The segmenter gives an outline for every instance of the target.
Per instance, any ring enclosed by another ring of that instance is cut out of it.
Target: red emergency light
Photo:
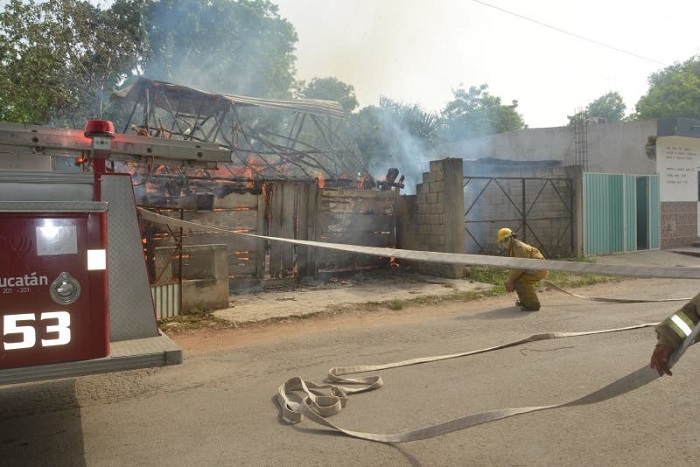
[[[100,175],[105,173],[105,159],[108,155],[111,149],[111,144],[112,140],[115,136],[115,131],[114,124],[110,121],[97,119],[87,120],[84,136],[91,139],[93,165],[93,169],[96,178],[95,189],[95,200],[101,199],[100,186],[97,179]]]
[[[97,136],[104,136],[112,138],[115,136],[115,129],[114,125],[111,121],[95,119],[91,119],[93,120],[88,120],[85,127],[84,136],[89,138],[93,138]]]

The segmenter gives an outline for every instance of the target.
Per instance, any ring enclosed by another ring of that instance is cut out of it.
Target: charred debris
[[[266,184],[282,181],[298,181],[317,183],[319,187],[330,189],[387,190],[403,188],[404,178],[396,168],[389,169],[383,180],[375,180],[351,146],[340,138],[336,130],[343,123],[344,113],[339,102],[307,99],[287,100],[262,99],[243,96],[210,93],[183,86],[141,77],[138,81],[113,94],[110,100],[128,115],[118,131],[156,138],[165,138],[214,143],[231,152],[231,162],[218,165],[216,169],[184,165],[180,166],[160,165],[148,160],[137,162],[113,162],[113,170],[131,174],[139,204],[180,207],[184,204],[206,208],[213,197],[222,198],[231,193],[262,194]]]

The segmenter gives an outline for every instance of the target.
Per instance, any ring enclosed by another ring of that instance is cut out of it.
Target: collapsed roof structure
[[[136,182],[155,183],[166,187],[170,195],[176,195],[178,191],[190,191],[197,186],[215,187],[219,196],[232,192],[260,192],[263,181],[286,180],[318,180],[320,185],[330,188],[372,188],[376,183],[354,150],[338,136],[336,129],[345,115],[341,105],[334,101],[308,99],[280,100],[212,93],[170,83],[140,77],[137,81],[113,94],[110,100],[121,105],[128,115],[124,123],[123,133],[133,131],[140,135],[215,143],[231,151],[231,164],[220,164],[217,169],[182,167],[150,167],[127,164],[125,170],[131,172]]]

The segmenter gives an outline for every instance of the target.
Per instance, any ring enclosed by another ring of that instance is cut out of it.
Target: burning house
[[[137,82],[115,93],[111,98],[128,113],[122,132],[133,132],[147,136],[216,143],[231,150],[231,164],[219,164],[218,169],[193,169],[185,167],[176,172],[162,166],[127,166],[135,178],[144,180],[144,191],[148,194],[148,187],[166,196],[182,195],[208,189],[220,197],[233,192],[261,193],[262,182],[284,180],[318,180],[320,185],[335,188],[356,188],[359,181],[364,189],[374,188],[373,178],[353,151],[335,132],[335,122],[344,117],[343,109],[338,102],[318,100],[276,100],[210,93],[169,83],[140,78]]]
[[[219,163],[216,167],[160,165],[157,160],[115,162],[114,171],[131,173],[138,205],[166,215],[231,231],[279,237],[376,246],[396,247],[396,202],[404,181],[393,168],[381,182],[374,179],[351,147],[343,142],[335,130],[344,116],[340,103],[320,100],[276,100],[210,93],[169,83],[140,78],[137,82],[115,93],[111,99],[128,117],[117,123],[123,133],[217,144],[231,153],[230,163]],[[277,281],[377,267],[387,264],[389,258],[376,258],[267,241],[223,232],[172,230],[145,222],[143,235],[151,280],[155,286],[189,281],[201,285],[208,283],[233,291],[268,286]],[[227,262],[225,279],[214,277],[214,254],[202,245],[225,245]],[[182,307],[197,305],[199,293]]]

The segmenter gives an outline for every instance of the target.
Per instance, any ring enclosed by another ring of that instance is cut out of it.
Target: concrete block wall
[[[397,237],[400,248],[426,251],[460,253],[466,253],[466,246],[464,226],[464,195],[462,179],[463,163],[461,159],[449,158],[430,162],[430,171],[422,175],[422,183],[417,185],[415,195],[401,196],[399,208]],[[462,278],[465,274],[465,266],[461,265],[403,261],[406,265],[421,273],[453,278]]]
[[[697,238],[697,202],[691,201],[686,202],[661,202],[661,249],[666,249],[684,247],[693,245]]]

